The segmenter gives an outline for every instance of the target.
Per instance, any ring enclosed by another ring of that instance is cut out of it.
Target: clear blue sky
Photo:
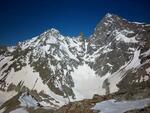
[[[150,0],[0,0],[0,45],[14,45],[19,41],[21,41],[32,38],[34,36],[38,35],[46,30],[51,28],[55,28],[59,30],[64,35],[76,36],[81,32],[82,32],[88,37],[93,31],[96,25],[102,18],[106,13],[113,13],[123,17],[131,21],[134,21],[150,23]]]

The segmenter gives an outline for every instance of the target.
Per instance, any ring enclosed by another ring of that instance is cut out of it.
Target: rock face
[[[94,94],[104,95],[119,91],[120,92],[128,91],[132,93],[137,94],[134,98],[142,98],[150,96],[150,25],[146,24],[139,24],[132,22],[130,22],[116,15],[110,14],[106,14],[105,16],[96,27],[94,32],[89,39],[85,39],[83,35],[76,37],[69,37],[61,35],[59,31],[55,29],[51,29],[38,36],[26,41],[18,43],[16,46],[10,47],[0,47],[0,102],[1,104],[14,96],[18,93],[22,93],[27,92],[35,98],[38,103],[42,106],[49,106],[57,108],[71,101],[75,101],[93,97]],[[1,97],[6,97],[2,99]]]
[[[107,14],[97,26],[94,33],[91,37],[90,40],[90,45],[87,47],[90,48],[88,53],[92,56],[94,55],[97,57],[93,59],[96,61],[91,63],[91,66],[99,76],[104,77],[107,75],[110,76],[105,81],[103,85],[106,89],[106,92],[109,93],[116,91],[114,90],[124,90],[132,88],[143,88],[147,87],[150,82],[149,81],[149,73],[150,75],[149,68],[150,70],[149,58],[150,40],[149,42],[150,36],[150,26],[148,25],[140,25],[133,23],[129,22],[126,20],[114,15]],[[117,84],[117,88],[113,85],[116,85],[116,82],[120,82]]]

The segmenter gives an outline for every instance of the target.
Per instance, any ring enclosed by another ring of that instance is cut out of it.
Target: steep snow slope
[[[40,99],[39,102],[42,105],[47,106],[51,106],[56,107],[64,105],[64,104],[69,102],[71,97],[73,101],[74,100],[72,96],[76,95],[72,92],[73,83],[70,74],[74,67],[75,69],[81,62],[79,61],[83,59],[79,58],[84,55],[84,50],[83,52],[85,42],[81,36],[80,36],[76,38],[70,38],[60,35],[59,31],[55,29],[51,29],[38,36],[24,42],[19,43],[16,47],[7,47],[5,53],[7,54],[6,56],[2,54],[1,55],[1,89],[4,91],[10,92],[14,90],[17,92],[27,91],[31,91],[32,95],[37,96],[36,98]]]
[[[150,36],[150,26],[143,24],[138,24],[132,23],[115,15],[107,14],[97,26],[94,32],[89,39],[84,39],[83,35],[76,37],[70,37],[61,35],[59,31],[53,28],[49,30],[38,36],[26,41],[18,43],[18,46],[8,47],[0,47],[0,93],[1,97],[6,97],[6,99],[1,99],[0,102],[3,103],[8,99],[12,97],[17,93],[22,93],[27,92],[34,97],[39,104],[45,106],[49,106],[57,108],[71,101],[75,101],[88,98],[92,98],[93,94],[98,94],[102,95],[119,91],[129,90],[133,91],[141,89],[145,89],[149,88],[150,80],[150,73],[149,69],[150,65]]]
[[[105,92],[104,90],[103,92],[101,87],[104,79],[103,80],[103,76],[101,79],[98,75],[95,74],[94,70],[91,69],[87,64],[83,64],[83,65],[78,66],[78,68],[73,71],[71,75],[74,82],[74,85],[73,90],[76,95],[77,95],[77,99],[81,99],[92,98],[94,94],[105,94]]]

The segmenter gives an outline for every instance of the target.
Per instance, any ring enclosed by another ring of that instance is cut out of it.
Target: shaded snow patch
[[[146,99],[137,100],[131,101],[117,101],[113,99],[101,102],[96,104],[92,109],[96,110],[100,110],[101,112],[98,113],[123,113],[127,111],[135,109],[139,109],[143,108],[149,104],[150,104],[150,98],[148,98]]]

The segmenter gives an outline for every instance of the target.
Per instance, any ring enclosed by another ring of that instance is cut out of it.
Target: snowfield
[[[113,99],[101,102],[96,104],[92,109],[96,110],[100,110],[101,112],[98,113],[123,113],[130,110],[136,109],[140,109],[146,107],[149,103],[150,105],[150,98],[148,98],[146,99],[137,100],[131,101],[117,101]]]
[[[79,100],[87,98],[92,98],[94,94],[105,94],[105,89],[102,89],[102,84],[105,79],[105,76],[100,78],[98,75],[96,75],[94,70],[90,68],[87,64],[82,64],[84,65],[78,66],[78,68],[74,70],[75,71],[71,73],[73,74],[71,74],[74,82],[74,86],[75,85],[73,89],[74,92],[77,97],[77,100]]]

